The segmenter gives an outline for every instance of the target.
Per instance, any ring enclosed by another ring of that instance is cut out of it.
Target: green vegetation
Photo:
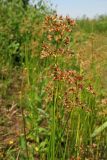
[[[107,97],[106,99],[107,93],[107,64],[106,60],[107,56],[107,30],[107,16],[101,16],[93,20],[83,19],[75,21],[69,17],[58,16],[44,1],[40,1],[34,6],[30,5],[26,0],[0,0],[0,12],[1,16],[0,23],[0,86],[0,93],[1,97],[0,104],[0,159],[7,160],[83,160],[90,159],[95,160],[106,159],[107,155]]]
[[[107,34],[107,16],[105,15],[101,15],[103,16],[99,16],[95,18],[90,20],[90,19],[86,17],[80,18],[82,19],[77,19],[77,22],[80,27],[80,30],[87,32],[85,33],[89,33],[93,32],[99,34],[99,33],[106,34]]]

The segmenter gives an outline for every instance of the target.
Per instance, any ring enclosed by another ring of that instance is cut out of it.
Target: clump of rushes
[[[87,147],[87,145],[92,143],[92,139],[89,138],[93,130],[95,124],[96,112],[96,95],[91,83],[90,83],[85,79],[83,74],[81,73],[80,66],[77,62],[76,54],[73,50],[75,43],[74,45],[73,29],[76,25],[74,20],[69,17],[64,18],[61,16],[53,15],[55,16],[46,16],[45,21],[43,25],[41,38],[40,42],[41,46],[38,48],[36,42],[34,43],[34,47],[37,47],[39,57],[38,57],[29,59],[29,47],[25,46],[26,55],[25,60],[25,66],[27,69],[27,75],[28,91],[26,91],[27,103],[29,115],[27,116],[31,122],[27,121],[29,125],[29,133],[27,138],[33,141],[34,145],[39,149],[37,153],[33,152],[41,159],[45,159],[49,160],[62,159],[62,160],[69,159],[73,156],[74,158],[81,157],[81,146]],[[28,145],[28,147],[34,151],[34,148]]]
[[[74,51],[73,50],[74,45],[73,32],[72,32],[75,25],[75,21],[68,17],[64,18],[61,16],[53,15],[55,16],[48,16],[45,18],[42,48],[40,55],[41,62],[43,62],[46,64],[44,66],[46,70],[45,80],[47,81],[47,86],[45,83],[44,90],[45,94],[42,100],[42,104],[43,108],[48,114],[48,120],[47,127],[49,130],[49,140],[47,150],[48,150],[47,155],[48,159],[54,160],[55,159],[69,159],[72,154],[75,158],[81,156],[81,145],[87,147],[87,145],[92,143],[92,139],[90,139],[90,136],[94,127],[96,118],[96,95],[94,89],[91,84],[85,79],[83,74],[81,73],[81,69],[79,68],[80,64],[77,63],[77,59]]]

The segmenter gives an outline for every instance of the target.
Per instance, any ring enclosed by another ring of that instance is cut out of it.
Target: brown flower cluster
[[[81,101],[80,96],[79,96],[81,92],[84,87],[84,83],[83,76],[80,75],[77,71],[73,70],[66,70],[62,71],[58,66],[54,68],[53,75],[53,81],[58,81],[56,82],[62,83],[63,89],[62,93],[61,93],[62,95],[61,102],[65,108],[65,111],[71,111],[73,108],[78,106],[79,107],[83,107],[84,105]]]
[[[93,85],[89,85],[87,88],[88,92],[89,92],[94,95],[96,94],[93,87],[91,86]]]
[[[83,76],[82,76],[79,74],[74,70],[66,70],[62,71],[59,67],[55,67],[54,70],[54,74],[53,72],[54,77],[53,80],[62,80],[69,84],[75,84],[76,86],[77,87],[81,89],[83,88],[83,84],[82,86],[81,81],[83,80]]]
[[[45,18],[44,29],[44,34],[45,40],[43,42],[42,50],[41,54],[41,58],[43,58],[47,57],[51,55],[55,55],[54,56],[64,53],[68,53],[65,51],[67,50],[69,45],[71,41],[71,37],[72,29],[75,24],[75,21],[68,17],[64,18],[61,16],[53,15],[55,16],[48,16]]]
[[[64,18],[61,16],[57,17],[59,16],[56,15],[52,16],[48,16],[45,18],[45,22],[46,28],[47,26],[49,30],[48,31],[51,35],[52,37],[52,33],[56,34],[54,33],[58,33],[61,35],[59,36],[63,36],[65,33],[66,32],[71,32],[72,31],[72,27],[75,25],[75,21],[70,18],[71,17],[66,16],[66,18]]]
[[[59,83],[62,82],[63,84],[63,89],[64,87],[63,94],[63,105],[70,110],[74,108],[72,107],[81,107],[82,109],[87,105],[83,102],[82,101],[81,96],[80,96],[83,89],[87,90],[90,94],[95,95],[95,92],[91,84],[87,85],[85,83],[84,77],[77,72],[78,71],[72,70],[66,70],[62,71],[57,65],[54,69],[53,74],[53,80],[59,82]],[[90,110],[85,110],[88,111]]]
[[[63,70],[58,66],[57,65],[54,67],[52,66],[49,73],[48,77],[50,80],[47,85],[45,89],[46,95],[46,97],[44,97],[44,109],[46,105],[47,106],[48,103],[52,102],[53,98],[53,94],[55,93],[55,90],[57,90],[57,105],[60,106],[64,106],[65,113],[72,111],[74,109],[79,108],[84,109],[85,112],[91,112],[91,109],[89,108],[84,100],[81,95],[85,91],[89,92],[91,95],[95,95],[95,92],[92,86],[92,85],[86,83],[84,77],[81,75],[75,70]]]

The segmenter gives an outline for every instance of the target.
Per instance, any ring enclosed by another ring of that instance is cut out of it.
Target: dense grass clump
[[[1,117],[0,123],[1,127],[0,132],[1,130],[0,158],[4,160],[6,159],[13,160],[17,159],[22,160],[80,160],[90,159],[95,160],[106,159],[107,155],[107,138],[106,134],[107,126],[107,114],[106,110],[107,106],[106,89],[107,85],[105,83],[107,79],[105,72],[107,71],[107,62],[105,61],[107,48],[106,43],[107,39],[104,35],[106,23],[106,17],[100,17],[97,19],[91,20],[87,19],[75,21],[68,16],[65,17],[59,16],[46,5],[43,1],[39,1],[35,7],[31,5],[27,2],[25,6],[23,5],[23,1],[2,1],[0,3],[0,12],[1,16],[0,25],[0,46],[0,58],[1,62],[0,67],[0,81],[1,107],[0,111]],[[100,35],[96,34],[100,31]]]

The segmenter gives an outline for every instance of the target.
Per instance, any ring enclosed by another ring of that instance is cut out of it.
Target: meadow
[[[65,17],[57,15],[57,13],[42,1],[39,1],[35,7],[29,4],[25,4],[22,0],[13,0],[9,1],[0,0],[0,7],[0,67],[0,160],[107,160],[107,15],[102,15],[93,19],[83,18],[75,20],[68,16]]]

